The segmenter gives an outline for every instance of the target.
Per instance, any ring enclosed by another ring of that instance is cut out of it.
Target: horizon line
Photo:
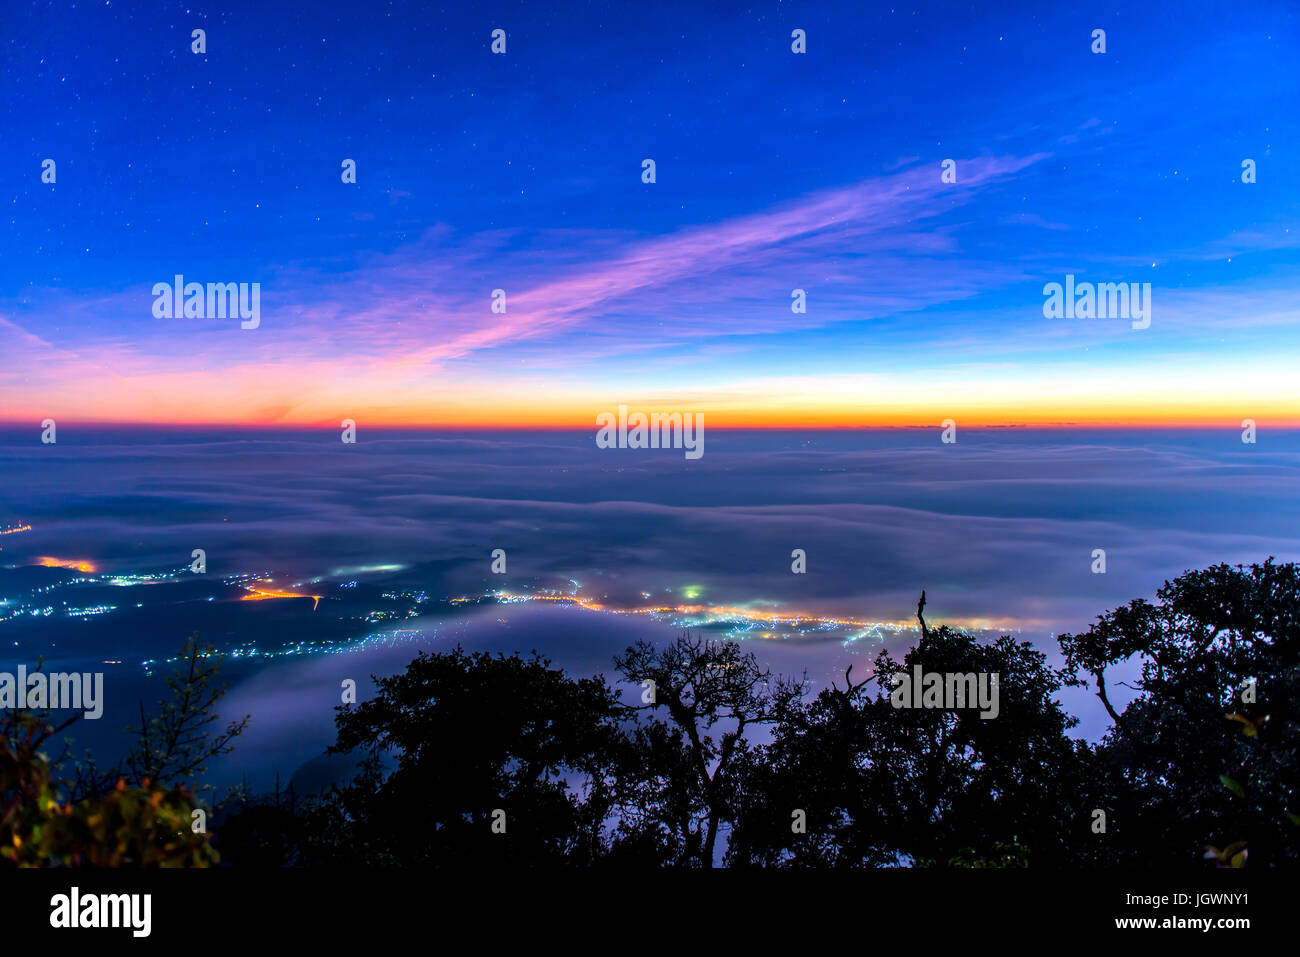
[[[1222,420],[1172,420],[1158,419],[1046,421],[954,421],[958,429],[985,431],[1095,430],[1142,430],[1159,431],[1220,429],[1241,431],[1242,419],[1227,418]],[[233,421],[186,421],[107,419],[56,419],[56,426],[95,429],[138,428],[198,431],[220,429],[259,431],[339,431],[342,421],[293,423]],[[369,431],[532,432],[570,432],[593,431],[597,424],[540,423],[408,422],[354,420],[358,429]],[[766,425],[744,424],[716,424],[710,426],[713,430],[735,432],[773,432],[930,431],[944,429],[943,421],[916,423],[837,423],[796,421]],[[1247,416],[1259,427],[1286,430],[1300,429],[1300,416],[1292,421]],[[39,429],[43,427],[41,420],[0,420],[0,430]]]

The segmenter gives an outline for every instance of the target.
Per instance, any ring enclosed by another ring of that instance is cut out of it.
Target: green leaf
[[[1244,789],[1233,779],[1226,775],[1221,774],[1219,777],[1224,786],[1232,793],[1237,796],[1243,798],[1245,797]]]

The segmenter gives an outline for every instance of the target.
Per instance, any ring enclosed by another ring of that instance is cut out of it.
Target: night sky
[[[595,4],[257,3],[5,3],[0,41],[0,243],[0,420],[274,424],[586,426],[618,403],[704,412],[711,425],[1113,423],[1300,423],[1296,297],[1300,260],[1300,16],[1292,2],[1113,4]],[[1152,326],[1135,331],[1125,319],[1045,319],[1043,285],[1071,273],[1083,281],[1152,283]],[[260,327],[217,318],[155,318],[151,286],[182,273],[187,281],[261,283]],[[194,28],[206,30],[206,54],[190,52]],[[806,30],[807,53],[791,52],[792,30]],[[791,312],[793,289],[806,290],[807,313]],[[957,183],[940,182],[943,160],[955,159]],[[1093,29],[1106,30],[1106,53],[1091,53]],[[356,160],[357,183],[341,182],[341,163]],[[1257,183],[1242,183],[1242,160],[1255,160]],[[506,54],[490,52],[496,28],[506,30]],[[506,290],[506,314],[490,310],[495,288]],[[641,182],[644,158],[656,161],[656,183]],[[41,182],[44,159],[56,160],[56,183]]]
[[[133,703],[140,659],[169,654],[195,629],[221,645],[285,639],[279,624],[294,613],[299,634],[358,639],[393,622],[280,595],[222,603],[195,583],[331,588],[355,575],[376,589],[408,587],[439,596],[570,586],[609,608],[704,607],[908,623],[924,588],[930,623],[1012,631],[1040,646],[1191,567],[1297,557],[1300,429],[1300,8],[1291,0],[1238,3],[586,3],[28,3],[0,0],[0,531],[0,605],[17,635],[4,654],[122,660],[109,697]],[[231,707],[261,722],[220,774],[293,769],[331,739],[320,693],[341,675],[395,669],[411,646],[269,668],[237,688]],[[463,621],[415,620],[437,641],[504,650],[539,648],[576,672],[599,669],[645,622],[623,615],[493,605]],[[708,454],[596,447],[595,417],[621,407],[704,415]],[[156,315],[154,287],[180,275],[190,282],[260,284],[260,320]],[[1045,316],[1044,286],[1070,277],[1089,283],[1151,283],[1151,318]],[[884,639],[871,632],[761,643],[765,661],[824,680]],[[106,575],[181,571],[166,589],[97,583],[112,596],[74,620],[80,584],[43,598],[19,585],[72,571]],[[921,426],[927,431],[814,431],[815,426]],[[207,550],[207,577],[190,579],[192,548]],[[509,575],[488,571],[495,548],[510,553]],[[945,419],[962,426],[960,444],[939,443]],[[342,420],[358,423],[358,445],[339,442]],[[1259,445],[1240,441],[1244,419],[1259,423]],[[794,548],[807,551],[808,574],[791,573]],[[41,442],[43,419],[58,422],[58,443]]]

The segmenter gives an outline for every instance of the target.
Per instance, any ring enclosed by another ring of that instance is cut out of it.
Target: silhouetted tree
[[[305,822],[292,787],[286,792],[281,789],[277,773],[274,792],[254,798],[248,796],[246,783],[240,787],[237,799],[227,802],[213,824],[214,838],[223,866],[244,867],[284,867],[300,863],[300,854],[306,830]]]
[[[1085,634],[1061,636],[1064,667],[1051,667],[1045,654],[1006,635],[992,642],[922,620],[921,639],[900,658],[882,651],[866,676],[846,675],[810,699],[802,683],[772,676],[742,644],[684,636],[664,647],[637,643],[614,660],[619,673],[644,700],[627,705],[603,678],[572,679],[543,659],[455,652],[420,656],[364,704],[339,709],[337,752],[360,757],[356,780],[323,799],[293,804],[255,802],[227,833],[234,859],[277,864],[445,865],[712,866],[721,852],[729,866],[879,867],[884,866],[995,867],[1186,866],[1209,854],[1216,864],[1253,866],[1297,860],[1297,694],[1300,690],[1300,571],[1268,561],[1262,565],[1213,567],[1167,582],[1153,602],[1139,600],[1104,614]],[[983,718],[979,706],[895,708],[895,676],[917,667],[924,673],[998,675],[997,717]],[[1092,687],[1116,724],[1096,747],[1069,736],[1076,723],[1057,699],[1069,683]],[[505,812],[506,833],[493,834],[492,813]]]
[[[571,679],[545,659],[468,654],[458,648],[448,653],[422,654],[398,675],[377,679],[378,693],[367,702],[338,708],[338,739],[331,753],[357,752],[361,759],[355,781],[306,813],[314,823],[309,854],[314,862],[467,867],[569,862],[583,865],[598,857],[605,842],[604,823],[612,801],[610,777],[622,739],[617,695],[600,679]]]
[[[1237,854],[1242,841],[1253,866],[1295,860],[1300,852],[1300,729],[1296,695],[1300,692],[1300,571],[1295,564],[1277,565],[1271,560],[1247,567],[1222,565],[1186,573],[1159,589],[1155,603],[1139,599],[1104,614],[1086,632],[1058,638],[1076,684],[1092,687],[1115,724],[1098,750],[1110,795],[1112,829],[1108,838],[1118,851],[1146,865],[1184,866],[1213,847],[1216,853],[1237,844],[1228,861],[1244,862]],[[1114,699],[1118,673],[1132,698],[1121,710]]]
[[[635,741],[644,754],[634,787],[638,795],[636,828],[661,830],[670,846],[675,846],[674,863],[712,868],[720,827],[732,821],[739,802],[737,768],[743,766],[749,745],[745,731],[773,722],[781,709],[800,695],[803,684],[776,677],[759,665],[755,656],[734,642],[692,638],[688,633],[663,649],[641,641],[614,660],[617,670],[631,683],[652,682],[653,702],[630,706],[668,716],[668,726],[656,723],[638,730]]]
[[[743,813],[732,835],[730,864],[873,867],[907,863],[967,866],[1030,861],[1047,866],[1064,864],[1088,835],[1087,749],[1065,734],[1074,723],[1054,699],[1064,676],[1048,667],[1044,655],[1006,636],[988,645],[946,627],[929,627],[900,663],[882,651],[870,676],[855,683],[849,668],[843,689],[834,684],[810,701],[790,701],[780,714],[772,743],[749,754]],[[985,720],[977,709],[896,708],[890,699],[894,675],[919,665],[925,672],[998,674],[998,716]],[[806,834],[794,833],[791,819],[796,810],[806,815]]]
[[[68,747],[54,763],[69,775],[64,787],[75,800],[110,793],[120,779],[137,786],[147,781],[172,783],[194,789],[213,806],[212,789],[201,784],[209,760],[233,751],[233,741],[247,728],[249,716],[230,722],[223,728],[215,726],[220,719],[216,708],[228,689],[218,681],[221,657],[211,644],[200,644],[197,632],[183,645],[178,663],[166,679],[169,697],[156,703],[155,710],[148,714],[140,701],[138,727],[127,726],[132,742],[125,756],[104,768],[90,754],[79,760],[68,761]],[[65,728],[80,717],[79,713],[60,726]]]

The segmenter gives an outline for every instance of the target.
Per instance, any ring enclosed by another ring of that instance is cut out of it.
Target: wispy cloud
[[[619,231],[492,231],[461,237],[441,225],[390,254],[366,256],[356,268],[342,273],[291,265],[264,279],[262,328],[249,334],[211,320],[153,319],[147,282],[127,290],[75,299],[59,292],[25,314],[22,322],[56,330],[69,347],[47,352],[35,377],[28,368],[19,383],[11,371],[0,384],[27,409],[42,403],[68,407],[65,382],[81,382],[82,402],[136,416],[146,401],[182,408],[220,403],[235,416],[283,414],[323,400],[369,402],[385,388],[428,387],[428,373],[454,362],[463,376],[467,359],[500,347],[551,341],[577,331],[620,329],[642,342],[695,340],[737,333],[763,334],[903,311],[964,299],[1021,275],[1019,269],[958,257],[958,238],[939,218],[978,197],[984,189],[1043,159],[1038,155],[961,159],[961,185],[940,184],[937,169],[925,166],[817,192],[770,209],[646,238]],[[76,318],[117,315],[116,326],[131,333],[130,342],[78,330],[106,327]],[[812,288],[819,305],[809,316],[789,312],[789,289]],[[508,306],[504,316],[490,312],[490,290],[505,288]],[[583,346],[587,359],[601,352],[599,337]],[[176,265],[190,279],[212,279]],[[627,351],[611,338],[612,352]]]

